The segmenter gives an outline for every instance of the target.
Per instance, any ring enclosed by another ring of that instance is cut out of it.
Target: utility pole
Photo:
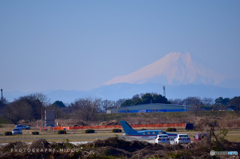
[[[41,110],[41,123],[43,129],[43,107]]]

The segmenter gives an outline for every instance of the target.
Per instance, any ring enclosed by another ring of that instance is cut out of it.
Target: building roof
[[[172,104],[155,103],[148,103],[150,104],[145,104],[130,106],[116,108],[108,109],[111,110],[113,112],[117,112],[123,110],[153,110],[162,109],[160,110],[164,109],[166,110],[172,109],[176,110],[177,109],[187,109],[191,107],[191,106],[180,105]]]

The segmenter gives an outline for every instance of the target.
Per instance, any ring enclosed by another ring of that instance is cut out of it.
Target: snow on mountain
[[[206,68],[202,65],[196,60],[194,61],[189,53],[172,52],[168,54],[159,60],[136,71],[130,74],[122,76],[118,76],[104,83],[104,85],[108,85],[122,83],[138,84],[147,83],[159,83],[172,85],[187,84],[214,84],[214,85],[218,84],[224,80],[223,76],[215,72],[211,68]]]

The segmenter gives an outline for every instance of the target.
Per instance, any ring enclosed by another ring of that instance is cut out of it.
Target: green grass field
[[[111,133],[112,129],[105,129],[95,130],[95,133],[89,134],[85,134],[84,130],[71,130],[67,131],[67,134],[57,134],[57,131],[40,131],[39,128],[35,127],[31,128],[31,130],[23,130],[23,134],[21,135],[3,136],[4,132],[8,131],[12,131],[14,129],[14,125],[10,124],[7,124],[0,128],[0,143],[6,143],[16,141],[32,142],[33,141],[41,138],[45,138],[48,142],[65,142],[67,138],[70,142],[76,141],[74,142],[81,141],[93,141],[99,139],[105,139],[105,137],[123,136],[124,132],[120,133]],[[240,129],[235,129],[229,131],[226,137],[229,141],[240,142]],[[191,138],[191,140],[193,140],[193,136],[195,136],[197,132],[198,131],[187,131],[183,128],[177,128],[177,132],[175,133],[188,134]],[[41,134],[37,135],[32,135],[31,132],[33,131],[37,131]],[[162,130],[166,130],[168,128],[161,128]],[[219,131],[215,131],[216,135]],[[148,129],[150,128],[145,128]]]

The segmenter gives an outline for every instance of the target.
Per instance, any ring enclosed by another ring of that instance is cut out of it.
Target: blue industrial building
[[[188,110],[193,107],[189,106],[181,105],[171,104],[155,103],[151,103],[149,104],[145,104],[130,106],[115,108],[110,109],[106,112],[109,113],[144,113],[161,112],[183,112]]]

